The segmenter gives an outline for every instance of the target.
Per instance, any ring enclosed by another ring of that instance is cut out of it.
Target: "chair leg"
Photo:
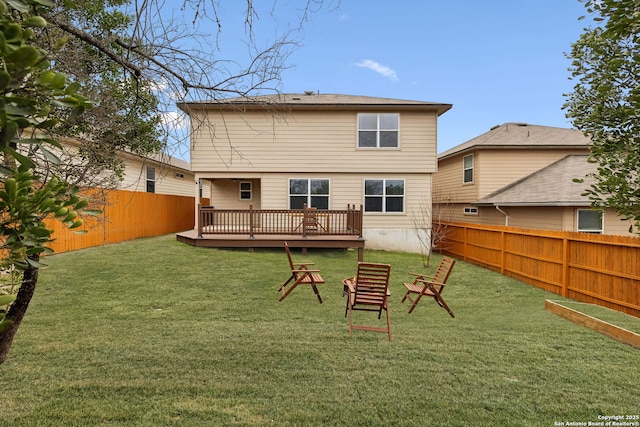
[[[297,286],[299,284],[300,280],[299,280],[295,282],[287,289],[282,291],[282,295],[279,299],[279,301],[283,301]],[[284,284],[282,288],[281,286],[281,289],[284,288]]]
[[[320,304],[322,304],[322,300],[318,289],[315,283],[312,282],[311,285],[314,292],[318,299]]]
[[[412,304],[408,312],[408,314],[412,313],[412,312],[415,308],[421,298],[423,294],[421,293],[419,294],[418,294],[416,298],[412,302]]]
[[[390,316],[389,312],[388,307],[384,310],[386,311],[387,322],[388,340],[391,341],[392,341],[391,329],[390,322]]]
[[[452,312],[448,306],[439,294],[435,297],[434,297],[440,306],[444,308],[449,314],[452,318],[455,318],[454,314]]]
[[[284,290],[282,289],[286,287],[287,283],[288,285],[294,278],[293,274],[288,280],[284,282],[278,290],[278,292],[282,292]]]
[[[401,301],[402,304],[406,299],[409,299],[411,302],[411,298],[409,297],[410,291],[407,291],[404,295]]]

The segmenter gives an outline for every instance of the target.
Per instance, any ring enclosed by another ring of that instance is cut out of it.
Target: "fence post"
[[[562,277],[562,296],[567,298],[568,294],[568,284],[569,276],[568,272],[569,250],[568,238],[564,236],[563,241],[563,246]]]
[[[463,234],[464,238],[463,253],[464,251],[463,260],[466,261],[467,261],[468,257],[468,228],[467,226],[463,226]]]
[[[198,238],[202,238],[203,236],[203,225],[202,227],[203,220],[202,216],[203,214],[201,208],[201,204],[197,204],[197,216],[196,214],[197,222]]]
[[[505,249],[506,243],[506,235],[505,230],[502,230],[501,233],[501,267],[500,265],[501,270],[500,271],[502,275],[503,273],[504,275],[506,266],[505,267],[506,261],[506,247]]]

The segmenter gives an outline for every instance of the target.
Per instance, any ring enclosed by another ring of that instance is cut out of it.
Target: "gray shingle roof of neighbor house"
[[[586,175],[597,172],[597,164],[587,162],[587,155],[569,155],[476,201],[470,204],[478,206],[590,206],[590,202],[586,196],[581,195],[587,189],[594,180]],[[574,178],[584,179],[583,183],[573,182]]]
[[[535,125],[524,123],[506,123],[495,127],[487,132],[439,154],[438,159],[441,160],[468,151],[484,149],[498,149],[541,148],[549,149],[560,148],[565,149],[572,146],[586,148],[590,140],[580,131],[572,129]]]
[[[391,107],[401,110],[435,110],[440,115],[452,108],[452,104],[376,97],[353,95],[331,94],[320,94],[312,91],[308,91],[302,94],[280,94],[246,97],[241,97],[202,101],[178,103],[177,106],[182,110],[188,113],[189,109],[197,109],[205,107],[210,107],[230,109],[235,109],[239,107],[262,109],[272,106],[278,106],[293,109],[323,109],[346,108],[350,109]]]

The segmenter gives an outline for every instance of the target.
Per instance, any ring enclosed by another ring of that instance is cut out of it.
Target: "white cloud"
[[[189,122],[187,117],[184,113],[177,111],[167,111],[162,113],[161,114],[161,118],[164,124],[169,127],[173,129],[189,129]]]
[[[375,61],[367,59],[355,64],[356,66],[369,69],[383,76],[388,78],[392,81],[398,81],[398,77],[396,72],[394,70]]]

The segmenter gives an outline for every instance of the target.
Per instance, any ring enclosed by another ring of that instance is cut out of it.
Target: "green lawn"
[[[462,261],[456,264],[444,296],[457,318],[453,319],[432,300],[423,300],[410,316],[407,304],[399,304],[408,271],[421,271],[420,255],[365,250],[365,261],[391,263],[392,271],[390,310],[394,340],[389,343],[385,334],[357,330],[349,337],[340,280],[355,273],[357,253],[348,251],[311,251],[304,257],[294,250],[294,258],[314,260],[327,283],[319,288],[325,304],[318,303],[310,288],[300,287],[281,303],[276,290],[289,274],[284,250],[224,250],[196,248],[176,242],[174,236],[163,236],[48,257],[34,298],[6,362],[1,366],[0,426],[173,426],[344,426],[550,426],[573,422],[599,422],[599,416],[640,414],[640,351],[551,314],[544,309],[544,299],[563,300],[559,297]],[[623,317],[633,327],[640,319]]]

